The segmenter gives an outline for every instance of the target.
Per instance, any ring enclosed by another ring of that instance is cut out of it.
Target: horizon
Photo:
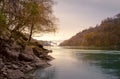
[[[58,27],[58,31],[55,34],[53,33],[44,34],[42,37],[40,34],[40,38],[38,35],[38,37],[34,37],[35,39],[40,40],[52,41],[53,40],[66,40],[70,38],[75,35],[75,34],[91,27],[95,27],[96,25],[102,23],[100,22],[108,17],[112,17],[119,13],[120,11],[119,9],[120,5],[119,6],[120,1],[118,0],[113,0],[109,1],[109,0],[104,1],[98,0],[88,0],[90,1],[84,0],[55,0],[56,4],[54,6],[53,11],[54,9],[54,14],[59,20],[57,27]]]

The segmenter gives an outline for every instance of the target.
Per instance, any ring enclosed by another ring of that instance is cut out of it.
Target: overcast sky
[[[96,24],[100,24],[101,20],[103,20],[108,17],[112,17],[117,14],[120,13],[120,0],[55,0],[56,4],[54,6],[54,12],[55,16],[59,19],[58,24],[58,28],[59,28],[57,33],[55,34],[48,34],[38,38],[36,39],[51,40],[64,40],[69,38],[79,32],[83,30],[84,29],[88,28],[92,26],[93,28]]]

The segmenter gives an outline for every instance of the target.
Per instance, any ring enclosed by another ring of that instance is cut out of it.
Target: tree
[[[70,46],[68,45],[73,46],[91,46],[102,47],[106,46],[107,47],[120,47],[120,13],[118,14],[114,17],[110,17],[102,21],[101,24],[100,24],[95,27],[84,30],[83,31],[76,34],[76,35],[69,39],[65,41],[60,44],[62,46]]]
[[[28,34],[30,34],[29,38],[29,42],[31,39],[31,35],[32,37],[33,33],[48,32],[54,32],[56,29],[54,22],[55,18],[52,14],[52,9],[53,1],[51,0],[41,0],[40,2],[36,1],[31,1],[25,4],[25,8],[26,10],[24,11],[28,12],[26,14],[30,17],[27,18],[28,22],[28,27],[27,28],[29,29],[27,29],[30,33]]]
[[[5,23],[7,27],[11,32],[11,38],[13,34],[14,37],[14,33],[19,32],[23,32],[23,33],[27,31],[27,34],[29,31],[29,42],[31,39],[31,35],[32,37],[33,33],[44,32],[51,32],[55,31],[56,27],[55,26],[55,18],[52,12],[52,7],[54,3],[53,0],[0,0],[0,10],[2,14],[1,16],[0,14],[0,17],[5,17]]]

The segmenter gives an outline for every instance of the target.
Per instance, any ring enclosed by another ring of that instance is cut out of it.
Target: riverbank
[[[27,75],[26,77],[26,73],[34,69],[38,68],[42,68],[51,65],[48,63],[51,59],[52,61],[52,57],[47,54],[50,52],[50,51],[46,49],[40,44],[36,41],[32,42],[34,41],[27,43],[29,42],[27,42],[22,39],[14,40],[16,39],[4,39],[0,38],[0,79],[31,79],[33,78]]]

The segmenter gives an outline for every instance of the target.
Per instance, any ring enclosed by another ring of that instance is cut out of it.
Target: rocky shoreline
[[[47,62],[53,59],[52,57],[47,54],[50,52],[50,51],[44,48],[43,47],[42,45],[35,41],[36,42],[32,42],[28,44],[23,44],[25,43],[23,39],[20,39],[15,42],[15,40],[6,40],[0,39],[0,79],[33,79],[33,78],[25,74],[28,72],[34,69],[38,68],[42,68],[51,65]]]

